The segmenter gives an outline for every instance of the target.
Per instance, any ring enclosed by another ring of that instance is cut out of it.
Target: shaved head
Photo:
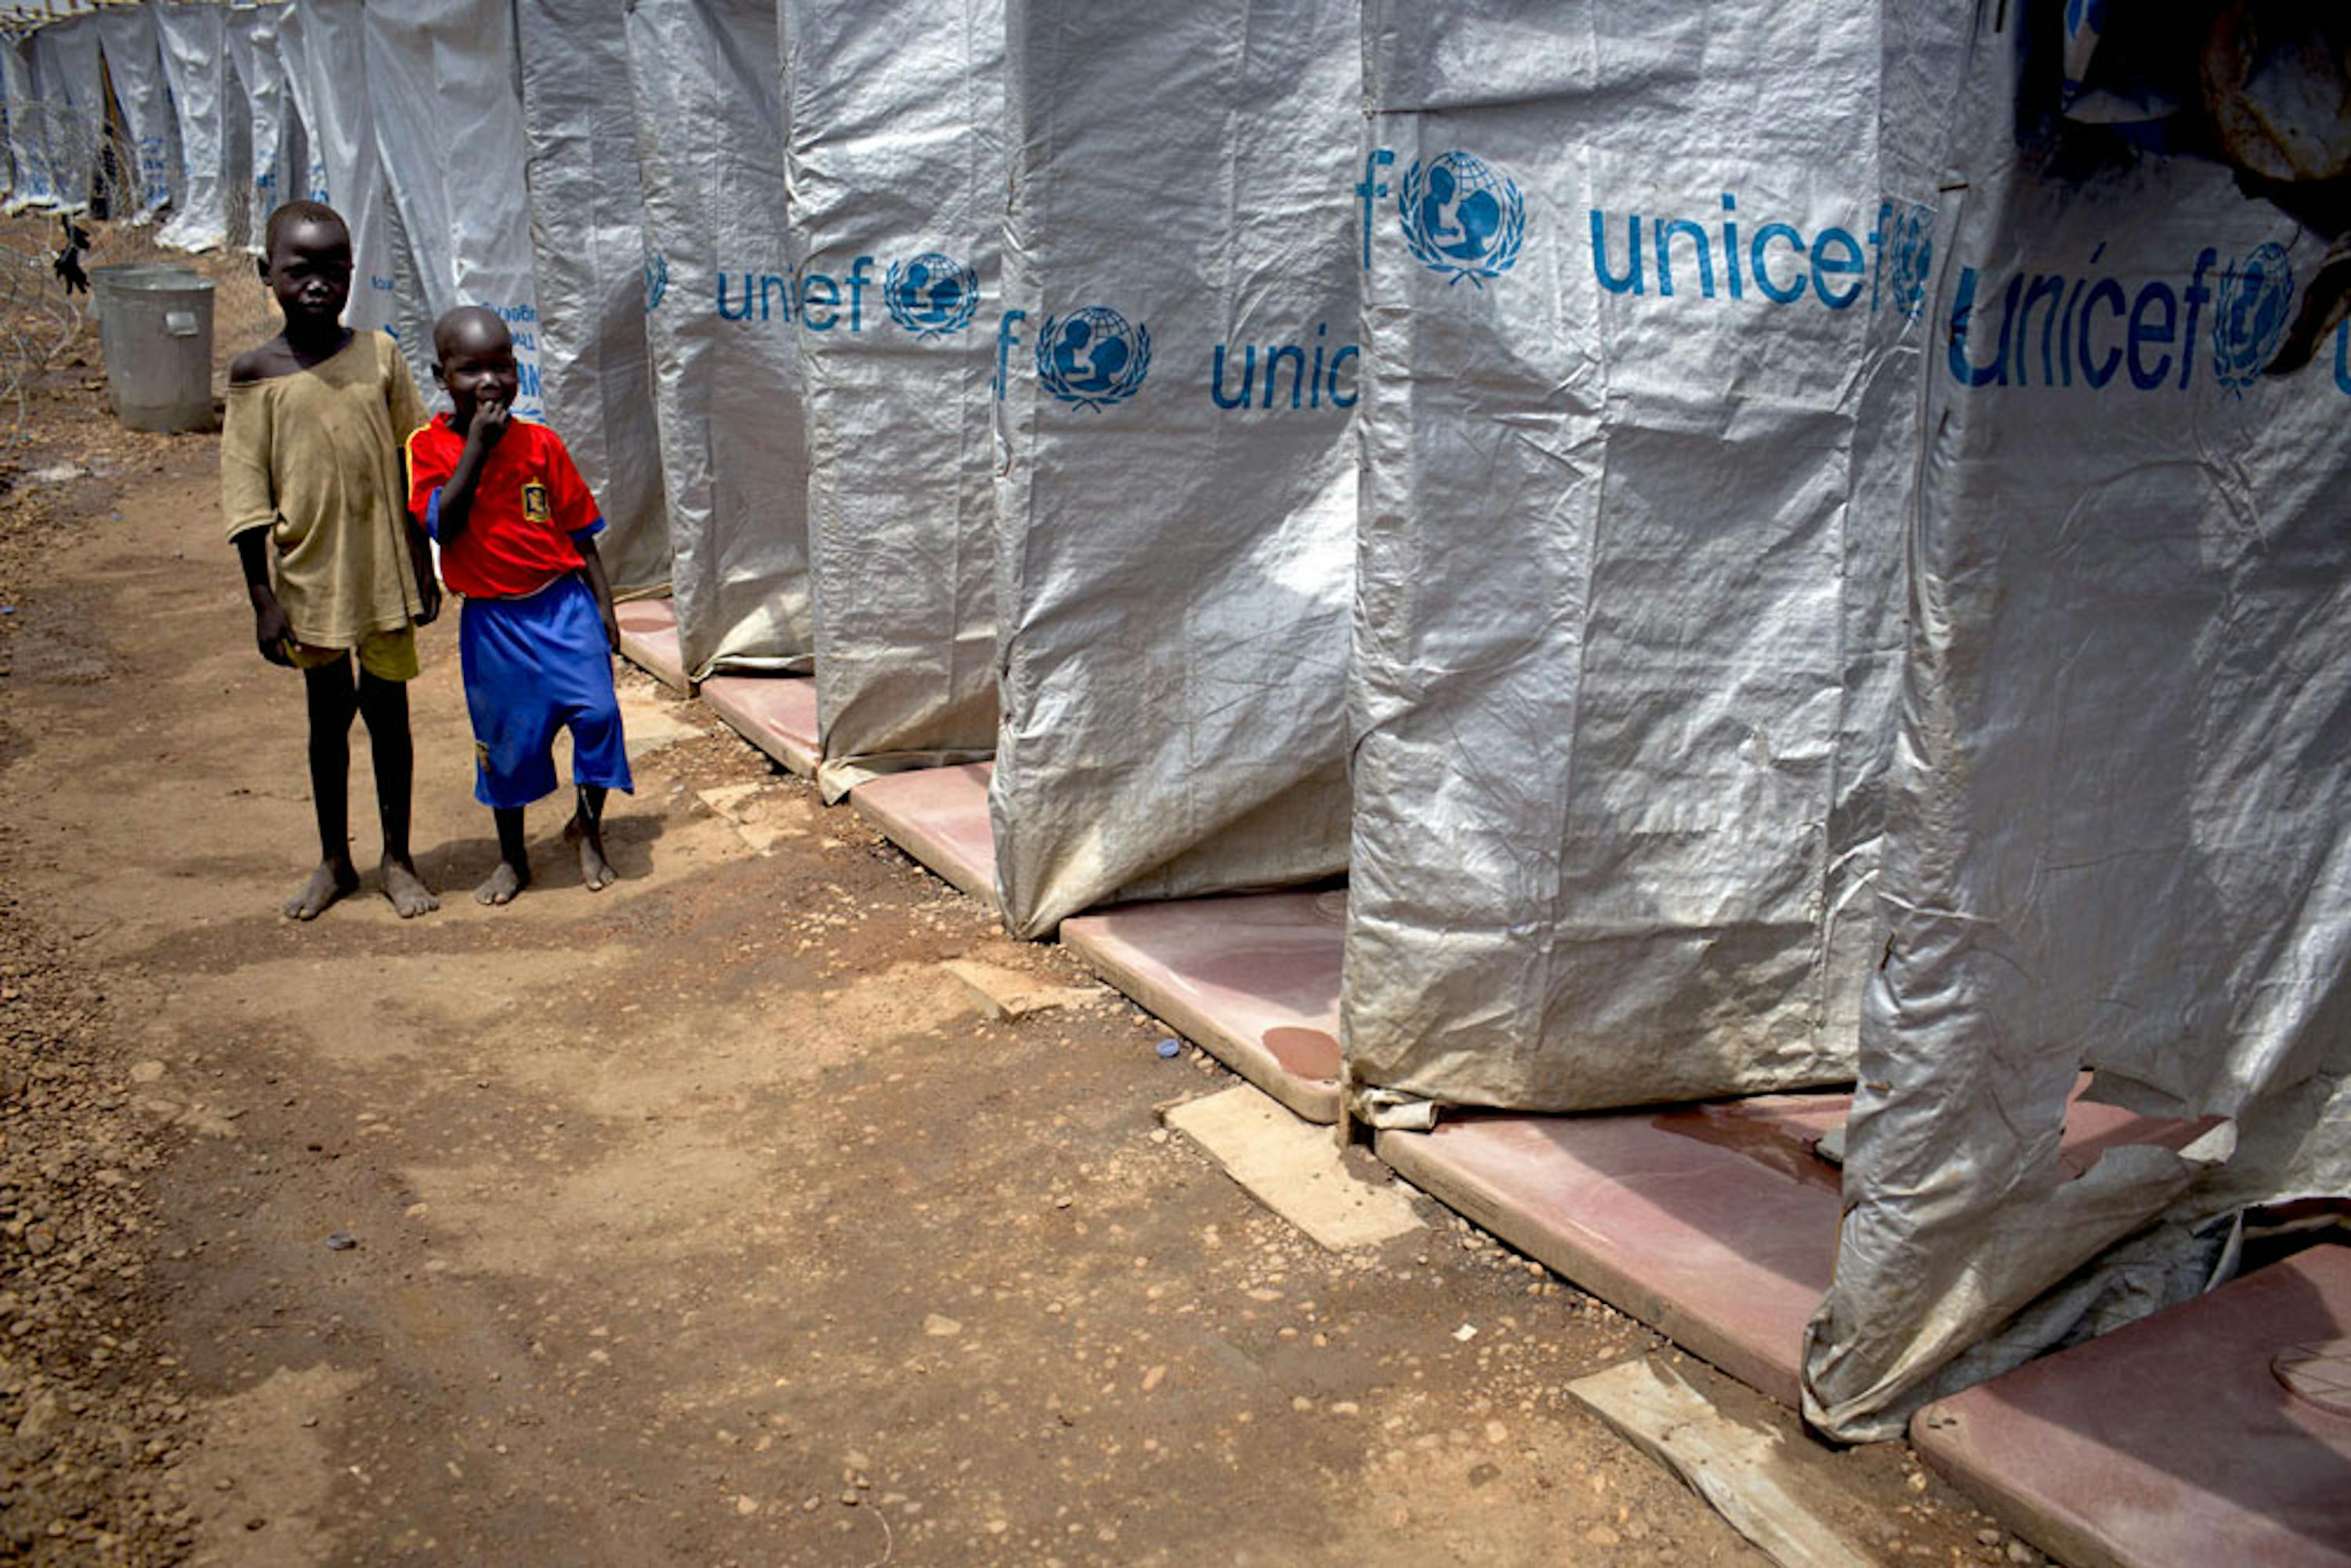
[[[511,335],[504,320],[494,311],[481,306],[461,306],[444,314],[435,323],[433,338],[436,359],[445,365],[457,357],[475,357],[511,349]]]

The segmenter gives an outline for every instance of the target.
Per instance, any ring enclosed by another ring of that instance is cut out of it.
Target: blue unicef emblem
[[[1401,226],[1411,253],[1430,269],[1449,276],[1448,287],[1465,279],[1480,288],[1485,279],[1499,277],[1514,265],[1523,243],[1526,221],[1525,204],[1515,182],[1468,153],[1452,150],[1409,167],[1398,195]]]
[[[1151,340],[1146,327],[1130,324],[1116,309],[1094,305],[1063,317],[1047,316],[1038,338],[1035,358],[1040,380],[1057,400],[1097,410],[1132,397],[1143,385],[1151,360]]]
[[[1905,318],[1917,319],[1925,305],[1933,257],[1934,210],[1925,204],[1912,204],[1889,215],[1884,238],[1890,258],[1888,289],[1894,305]]]
[[[648,256],[644,264],[644,310],[648,314],[658,308],[665,296],[669,282],[665,256],[657,252]]]
[[[2211,333],[2214,371],[2221,384],[2238,392],[2256,382],[2273,356],[2293,315],[2294,283],[2287,255],[2280,244],[2264,243],[2241,262],[2231,267],[2220,283]]]
[[[919,338],[938,338],[960,331],[970,324],[977,308],[979,289],[977,270],[940,253],[924,253],[904,263],[893,262],[888,269],[883,298],[890,316],[901,328]]]

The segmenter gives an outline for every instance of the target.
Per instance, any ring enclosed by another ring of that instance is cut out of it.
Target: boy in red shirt
[[[409,437],[409,507],[442,547],[442,578],[465,601],[460,630],[461,665],[476,744],[476,798],[493,809],[502,862],[475,896],[485,904],[506,904],[530,881],[523,809],[558,788],[550,745],[559,727],[571,729],[577,806],[564,837],[577,848],[584,883],[592,893],[619,880],[602,852],[601,821],[608,789],[633,789],[610,662],[620,642],[611,593],[592,537],[605,523],[559,438],[548,427],[509,415],[519,379],[509,331],[494,311],[465,306],[444,315],[434,327],[435,378],[449,392],[454,413],[438,416]]]

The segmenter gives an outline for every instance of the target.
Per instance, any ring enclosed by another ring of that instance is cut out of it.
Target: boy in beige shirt
[[[270,214],[261,270],[285,316],[284,332],[233,361],[221,453],[224,511],[249,588],[259,652],[267,662],[303,670],[308,714],[308,764],[322,858],[317,869],[283,907],[287,917],[308,921],[360,884],[348,844],[349,730],[355,716],[368,727],[382,835],[381,887],[403,918],[438,908],[410,858],[409,831],[413,754],[404,684],[418,673],[413,627],[434,620],[441,600],[423,535],[409,519],[400,469],[402,443],[426,418],[413,381],[392,340],[382,333],[358,333],[341,325],[354,265],[348,225],[322,204],[295,201]]]

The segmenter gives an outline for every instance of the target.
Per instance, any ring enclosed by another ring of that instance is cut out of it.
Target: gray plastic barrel
[[[100,308],[100,333],[110,398],[119,419],[129,429],[170,433],[209,428],[213,421],[212,382],[214,284],[188,269],[157,266],[151,270],[119,269],[108,283],[107,296]]]

